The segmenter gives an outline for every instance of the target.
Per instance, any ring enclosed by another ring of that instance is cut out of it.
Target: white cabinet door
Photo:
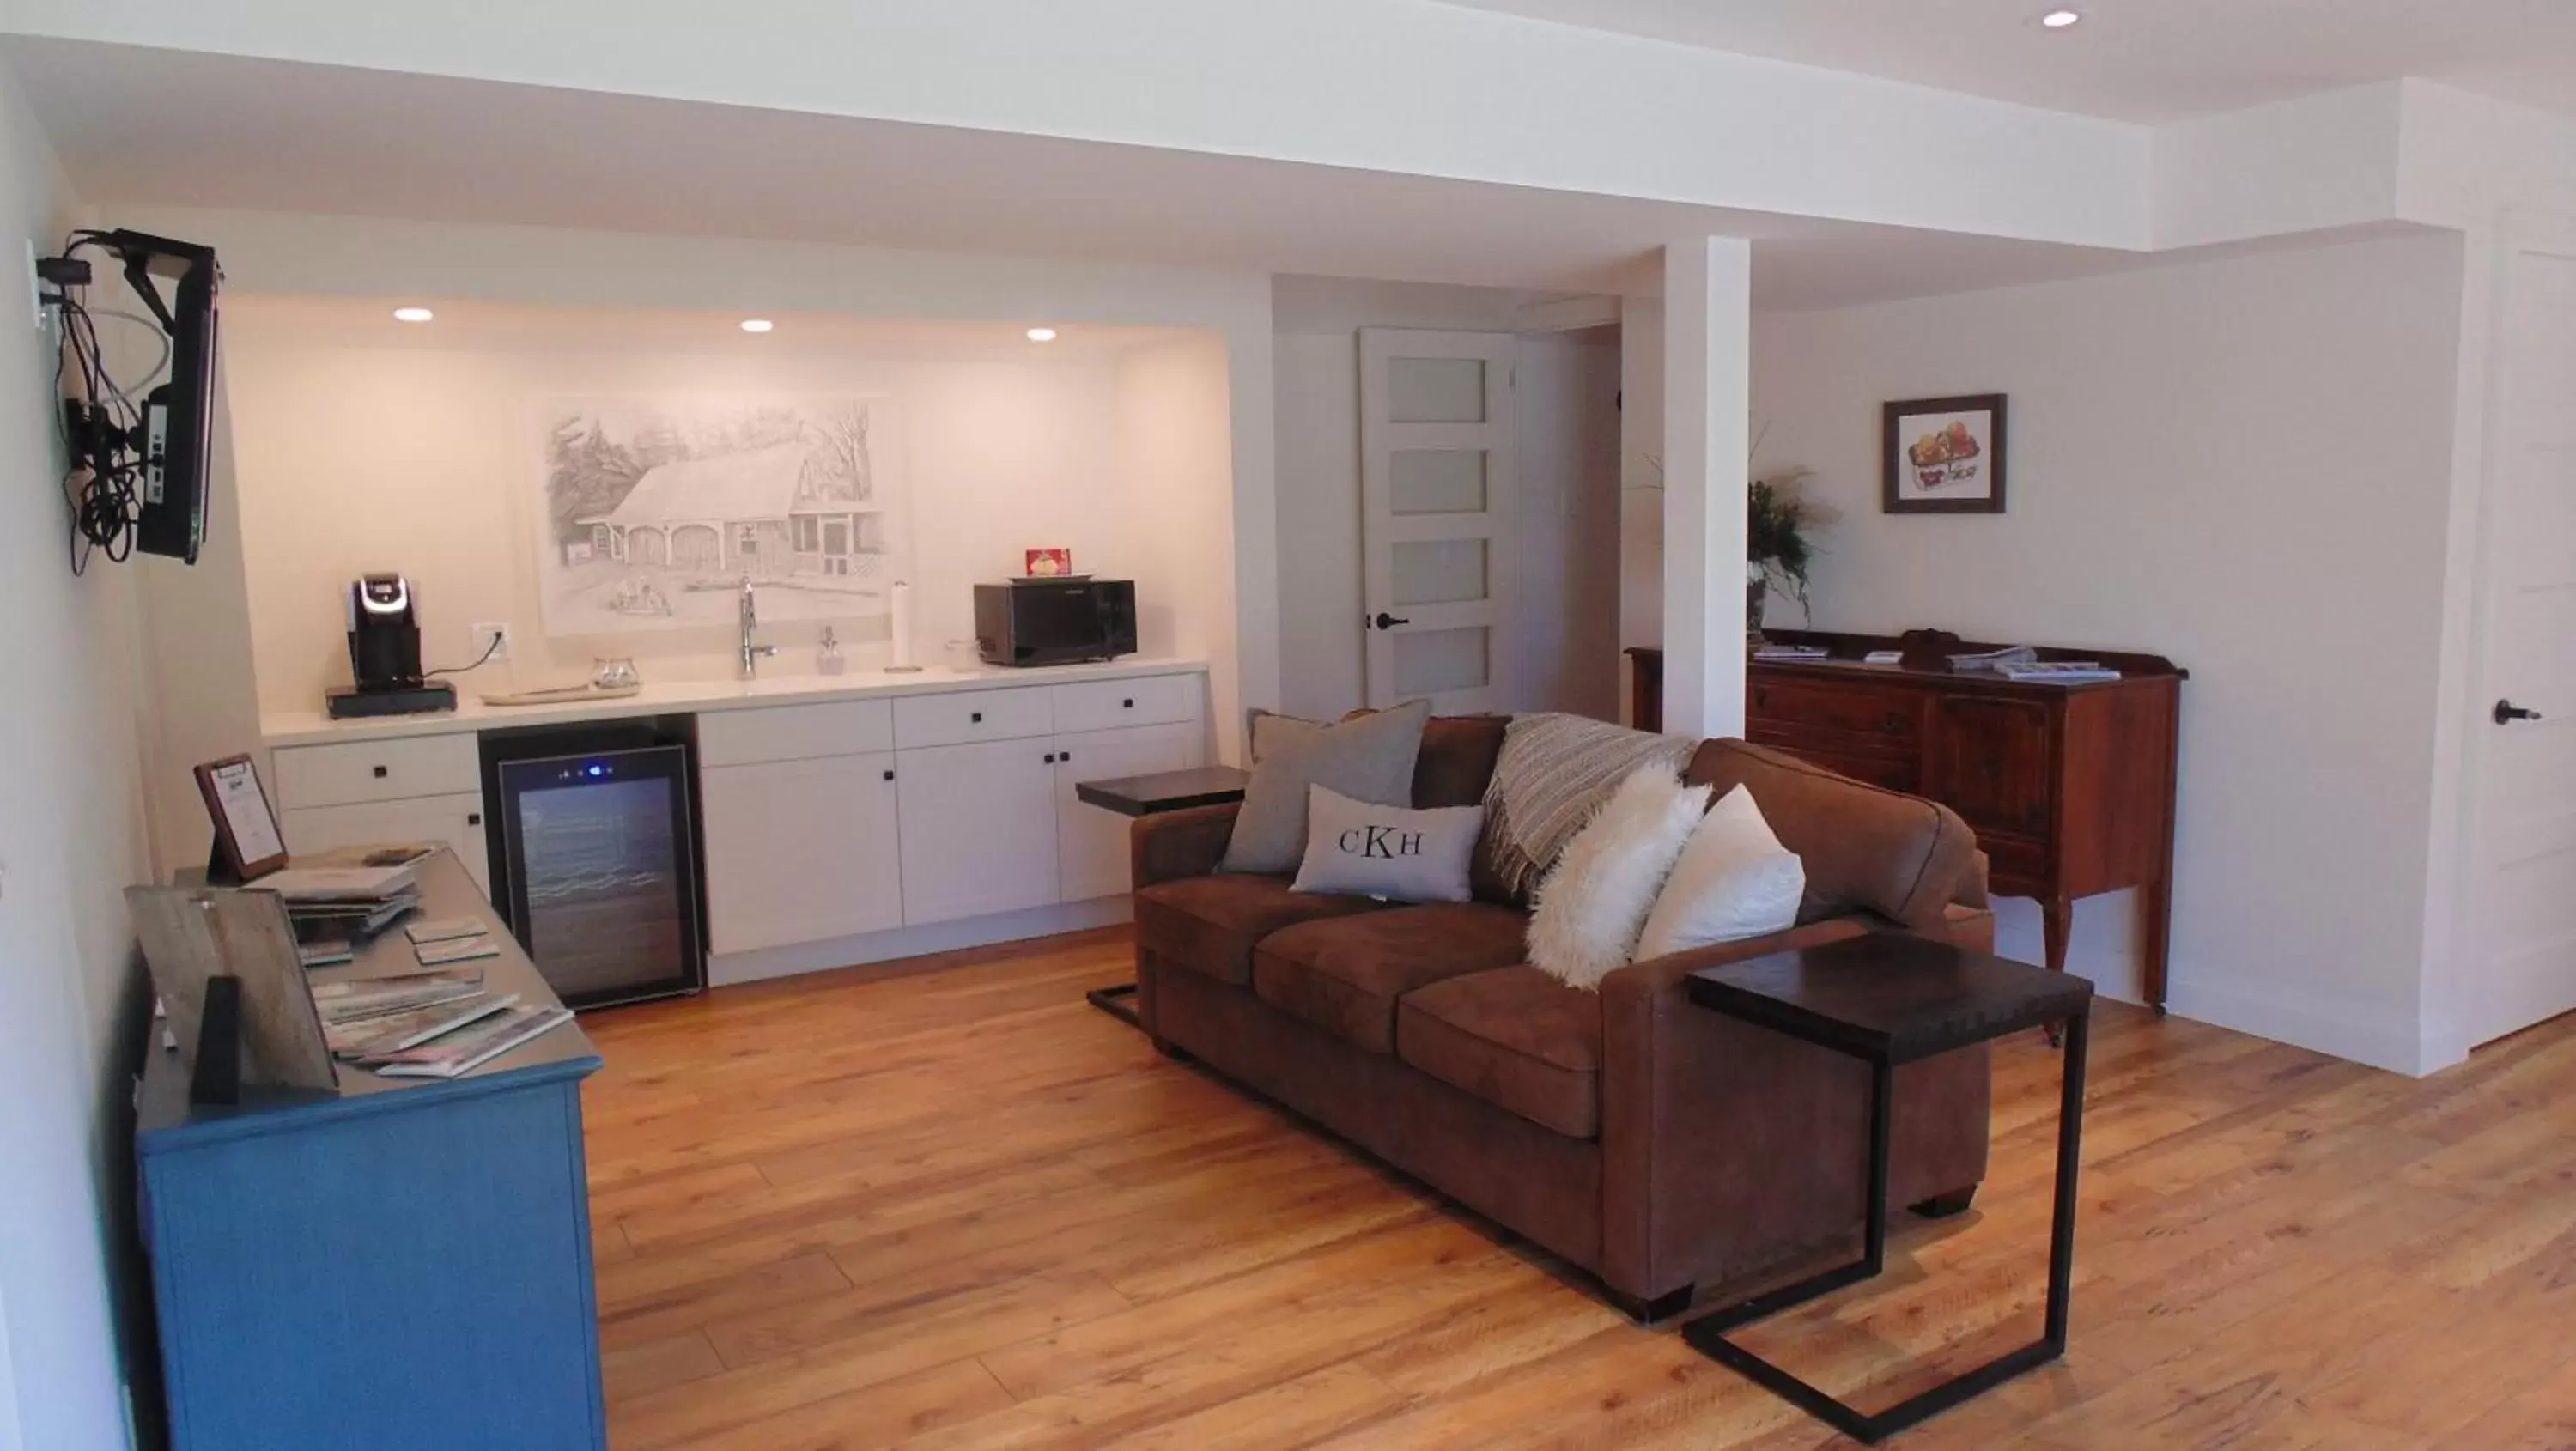
[[[1058,901],[1054,745],[1042,737],[905,750],[897,752],[904,922],[913,925],[1048,905]]]
[[[1194,723],[1102,731],[1056,737],[1056,815],[1062,898],[1068,902],[1124,894],[1132,888],[1128,817],[1079,801],[1075,787],[1081,782],[1187,769],[1198,764],[1202,727]]]
[[[898,927],[903,921],[894,755],[872,754],[701,768],[711,948],[720,954],[828,940]]]
[[[482,798],[479,792],[284,810],[279,817],[282,834],[291,853],[314,853],[340,847],[415,842],[440,842],[450,847],[474,881],[488,895],[488,862]]]

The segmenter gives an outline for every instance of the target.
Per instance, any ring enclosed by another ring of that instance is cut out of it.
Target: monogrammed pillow
[[[1359,895],[1404,902],[1461,901],[1470,900],[1470,865],[1483,822],[1482,806],[1417,810],[1367,804],[1318,785],[1309,787],[1307,844],[1294,892]]]

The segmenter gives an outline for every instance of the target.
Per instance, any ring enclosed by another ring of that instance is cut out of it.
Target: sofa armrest
[[[1990,906],[1990,859],[1984,851],[1977,851],[1973,856],[1970,868],[1962,877],[1952,896],[1952,906],[1980,909]]]
[[[1228,803],[1143,816],[1131,821],[1130,836],[1133,887],[1138,890],[1164,882],[1213,874],[1223,860],[1240,803]]]
[[[1739,1282],[1858,1229],[1863,1191],[1868,1071],[1862,1062],[1689,1003],[1685,980],[1700,969],[1895,928],[1875,917],[1852,913],[1769,936],[1647,960],[1608,975],[1602,982],[1603,1276],[1621,1291],[1648,1299],[1693,1284],[1706,1287]],[[1991,1086],[1983,1045],[1900,1068],[1890,1196],[1899,1205],[1974,1186],[1984,1177]],[[1943,935],[1956,939],[1992,929],[1990,914],[1959,907]]]

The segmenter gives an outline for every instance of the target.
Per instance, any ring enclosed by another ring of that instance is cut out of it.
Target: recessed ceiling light
[[[434,315],[432,309],[422,306],[404,306],[394,309],[393,316],[398,320],[408,323],[423,323],[433,319]]]
[[[1034,327],[1027,330],[1026,335],[1029,341],[1042,343],[1050,342],[1056,339],[1058,335],[1055,329],[1048,327]]]
[[[773,330],[774,324],[772,320],[761,318],[750,318],[742,321],[739,326],[743,332],[755,334],[764,334]]]
[[[2053,29],[2065,29],[2076,25],[2084,18],[2079,11],[2069,8],[2060,8],[2049,11],[2042,15],[2040,23],[2045,27]]]

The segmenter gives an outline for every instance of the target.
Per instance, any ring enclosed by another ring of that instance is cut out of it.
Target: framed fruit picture
[[[2002,393],[1886,403],[1883,414],[1883,511],[1890,514],[1999,513],[2005,512],[2006,398]]]

